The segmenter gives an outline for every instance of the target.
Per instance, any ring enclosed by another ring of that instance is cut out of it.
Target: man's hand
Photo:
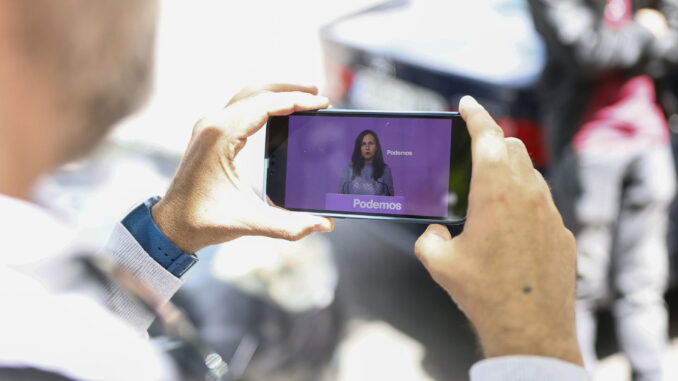
[[[669,29],[668,28],[667,20],[662,13],[655,9],[648,8],[644,8],[639,10],[635,14],[635,18],[636,22],[647,29],[652,32],[656,39],[660,39],[667,35]]]
[[[248,138],[263,126],[270,116],[287,115],[296,111],[320,109],[328,107],[328,99],[317,95],[317,89],[313,87],[284,84],[277,84],[245,89],[235,96],[224,109],[199,121],[194,128],[191,140],[167,194],[152,209],[152,217],[161,230],[173,243],[186,252],[193,253],[208,245],[226,242],[244,235],[258,235],[295,240],[314,232],[325,232],[333,230],[333,220],[308,214],[292,212],[264,203],[248,185],[240,181],[234,162],[235,157],[244,146]]]
[[[487,112],[472,97],[464,97],[460,103],[460,111],[467,124],[472,140],[473,171],[466,224],[462,234],[452,239],[446,227],[432,224],[416,243],[415,251],[436,282],[442,285],[475,326],[486,357],[523,354],[552,357],[578,364],[582,363],[577,343],[574,318],[576,244],[573,235],[564,227],[562,219],[553,202],[548,186],[540,173],[535,170],[523,143],[517,139],[503,137],[503,132]]]

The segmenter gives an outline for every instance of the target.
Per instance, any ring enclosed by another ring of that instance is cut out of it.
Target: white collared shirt
[[[175,379],[173,366],[149,341],[129,324],[113,314],[101,303],[87,294],[55,291],[41,276],[45,268],[72,254],[74,245],[74,233],[57,219],[35,205],[19,200],[0,195],[0,305],[0,367],[30,367],[61,374],[74,379],[97,380],[162,380]],[[111,240],[119,244],[127,237],[114,235]]]

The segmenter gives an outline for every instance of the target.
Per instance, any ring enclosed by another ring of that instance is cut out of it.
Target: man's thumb
[[[419,237],[415,244],[415,253],[417,256],[427,268],[438,258],[448,254],[449,244],[452,238],[450,233],[446,226],[437,224],[433,224],[428,226],[427,230]]]
[[[274,238],[280,238],[290,240],[298,240],[314,232],[328,232],[332,231],[334,227],[334,223],[332,219],[301,212],[295,212],[272,206],[268,206],[265,221],[261,221],[262,234]]]

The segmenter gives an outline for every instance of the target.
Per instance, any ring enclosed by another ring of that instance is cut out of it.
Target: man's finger
[[[194,130],[194,134],[207,128],[215,128],[227,132],[227,136],[234,140],[245,140],[261,128],[266,122],[270,116],[281,115],[288,115],[296,111],[302,111],[322,109],[330,105],[327,97],[310,94],[305,92],[296,91],[294,92],[263,92],[234,104],[205,117],[198,124]]]
[[[252,106],[258,108],[259,111],[266,112],[268,117],[272,116],[287,115],[297,111],[314,110],[329,107],[329,99],[324,96],[314,95],[309,93],[294,91],[296,92],[273,93],[275,92],[262,93],[261,96],[254,97],[252,100]]]
[[[532,161],[523,142],[519,139],[512,137],[505,138],[505,146],[506,144],[510,165],[513,172],[525,181],[533,181],[534,169]]]
[[[550,186],[549,185],[543,176],[538,170],[534,169],[533,171],[534,175],[541,187],[544,192],[546,193],[549,200],[549,203],[553,209],[557,209],[553,197]]]
[[[303,92],[265,92],[243,101],[244,106],[242,118],[246,118],[239,125],[242,129],[241,136],[248,137],[261,128],[269,117],[288,115],[297,111],[304,111],[322,109],[329,107],[329,99],[326,97]]]
[[[460,100],[459,109],[462,117],[466,122],[472,142],[472,156],[474,166],[489,163],[505,162],[508,155],[504,139],[503,131],[496,123],[486,110],[473,98],[469,96],[465,96]]]
[[[261,217],[261,222],[255,227],[256,233],[273,238],[280,238],[288,240],[298,240],[315,232],[331,232],[334,228],[334,222],[332,219],[301,212],[294,212],[276,207],[265,207],[263,213],[258,213]]]
[[[317,86],[308,84],[277,83],[273,84],[265,84],[249,86],[243,89],[228,102],[227,107],[239,101],[262,92],[291,92],[295,91],[309,93],[315,95],[319,94]]]

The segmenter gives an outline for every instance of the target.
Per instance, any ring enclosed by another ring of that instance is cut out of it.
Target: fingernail
[[[442,235],[435,231],[431,231],[428,238],[430,240],[440,241],[444,241],[445,237],[442,236]]]
[[[473,97],[469,95],[466,95],[462,97],[460,101],[460,107],[461,109],[462,105],[467,106],[465,107],[475,106],[479,105],[477,101]]]
[[[448,236],[443,232],[439,230],[439,226],[435,225],[429,225],[429,226],[426,231],[428,234],[429,239],[433,239],[443,241],[448,239]]]
[[[314,229],[315,232],[329,232],[333,230],[334,226],[333,222],[332,220],[323,218],[323,221],[315,226]]]

